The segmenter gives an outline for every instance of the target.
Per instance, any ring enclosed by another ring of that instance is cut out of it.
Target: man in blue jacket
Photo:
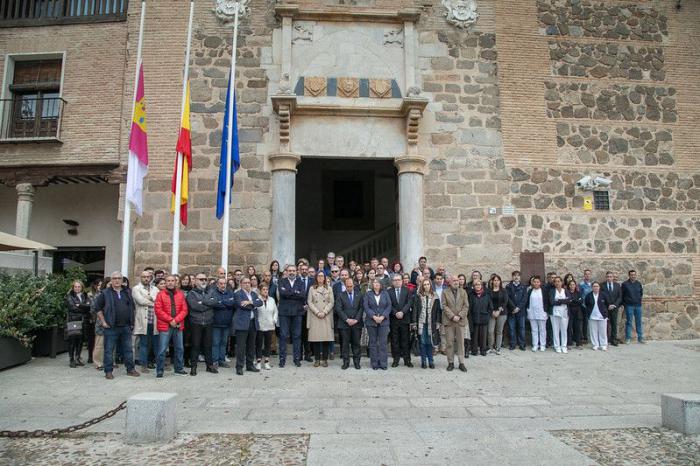
[[[234,298],[233,291],[227,288],[226,278],[218,278],[216,282],[216,286],[209,291],[205,303],[208,306],[213,309],[212,338],[212,361],[219,367],[226,368],[230,367],[226,362],[226,351],[230,330],[231,323],[233,318]]]
[[[297,276],[297,270],[295,265],[288,265],[286,269],[287,274],[287,278],[279,278],[278,283],[279,304],[278,307],[278,316],[280,331],[279,354],[279,367],[284,367],[286,362],[287,348],[287,342],[291,334],[293,346],[293,360],[296,367],[301,367],[302,349],[302,321],[305,311],[304,307],[306,299],[306,295],[303,283]]]
[[[638,343],[646,343],[643,336],[642,313],[642,308],[643,288],[641,284],[637,279],[637,272],[631,269],[628,273],[628,280],[622,283],[621,287],[622,295],[622,304],[624,307],[626,320],[625,329],[625,343],[628,344],[631,342],[632,330],[632,320],[634,317]]]
[[[236,346],[236,371],[237,375],[243,375],[243,365],[244,359],[246,364],[246,371],[253,372],[261,372],[254,366],[255,356],[255,342],[259,325],[257,312],[257,308],[263,305],[263,303],[256,293],[251,290],[251,283],[249,277],[243,277],[240,283],[241,287],[234,295],[235,301],[235,309],[233,319],[233,327],[235,332]]]
[[[506,287],[507,292],[512,306],[508,315],[508,322],[510,337],[510,350],[515,350],[516,343],[523,352],[526,346],[525,337],[525,326],[527,301],[527,287],[521,281],[521,272],[516,270],[512,272],[512,281]]]

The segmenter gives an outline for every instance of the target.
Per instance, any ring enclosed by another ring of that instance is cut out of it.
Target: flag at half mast
[[[180,129],[176,149],[178,156],[176,157],[171,189],[172,193],[171,206],[171,212],[174,213],[177,203],[176,199],[177,183],[177,167],[179,154],[182,154],[181,188],[180,195],[180,220],[183,225],[187,225],[187,216],[189,192],[188,180],[189,176],[189,172],[192,166],[191,134],[190,117],[190,85],[189,80],[187,83],[184,110],[182,116]]]
[[[143,180],[147,174],[148,170],[148,153],[145,97],[143,67],[142,63],[139,63],[139,68],[138,79],[134,101],[133,116],[130,133],[129,142],[129,156],[127,173],[126,194],[127,201],[132,204],[137,215],[141,216],[143,211]]]

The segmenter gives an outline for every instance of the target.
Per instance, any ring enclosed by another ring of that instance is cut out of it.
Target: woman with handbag
[[[85,365],[80,358],[83,342],[83,320],[88,317],[91,309],[90,304],[90,299],[84,291],[84,287],[82,283],[76,280],[72,284],[71,289],[66,296],[65,301],[67,310],[66,317],[66,326],[65,331],[67,339],[69,343],[69,355],[70,361],[69,366],[72,368]]]

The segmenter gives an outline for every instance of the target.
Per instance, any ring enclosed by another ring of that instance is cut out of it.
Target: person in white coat
[[[539,350],[543,352],[546,350],[546,324],[548,317],[547,311],[548,305],[548,299],[546,294],[541,287],[541,280],[539,276],[534,276],[531,280],[531,288],[528,292],[526,303],[526,313],[531,326],[532,340],[532,352]]]
[[[271,347],[272,337],[275,333],[275,329],[278,324],[278,310],[275,300],[269,296],[269,285],[264,281],[259,287],[259,295],[263,305],[257,308],[258,314],[259,329],[256,336],[256,362],[255,367],[259,370],[263,367],[267,370],[271,369],[269,362]],[[264,356],[264,366],[262,361]]]
[[[151,274],[144,270],[140,276],[140,283],[132,288],[132,295],[135,305],[133,337],[139,336],[139,347],[138,360],[141,367],[141,372],[148,373],[149,351],[149,344],[155,354],[158,348],[158,333],[154,311],[154,303],[159,289],[151,283]]]

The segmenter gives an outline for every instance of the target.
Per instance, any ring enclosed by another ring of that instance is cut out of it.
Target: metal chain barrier
[[[126,408],[127,402],[125,400],[115,408],[98,417],[89,420],[85,422],[64,428],[47,430],[41,430],[41,429],[32,431],[24,430],[15,431],[5,430],[0,430],[0,438],[30,438],[55,437],[63,434],[72,433],[76,431],[84,429],[112,417],[122,410]]]

